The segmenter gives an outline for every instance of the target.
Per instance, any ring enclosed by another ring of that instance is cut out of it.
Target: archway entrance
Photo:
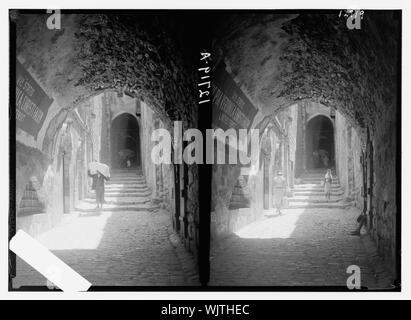
[[[137,120],[132,114],[125,113],[116,117],[112,122],[110,133],[111,145],[111,166],[114,168],[136,168],[140,166],[140,147],[139,126]]]
[[[321,168],[332,168],[335,162],[334,153],[334,131],[333,124],[329,118],[322,115],[318,115],[313,118],[307,123],[306,136],[306,166],[307,170]]]

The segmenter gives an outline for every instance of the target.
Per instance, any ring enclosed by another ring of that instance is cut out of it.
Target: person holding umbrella
[[[105,187],[105,182],[107,179],[108,181],[110,176],[108,166],[97,162],[94,162],[90,164],[90,168],[88,171],[88,175],[93,179],[92,182],[92,190],[95,190],[96,196],[96,202],[97,204],[96,209],[102,208],[105,201],[104,199]],[[103,170],[104,174],[102,172]]]

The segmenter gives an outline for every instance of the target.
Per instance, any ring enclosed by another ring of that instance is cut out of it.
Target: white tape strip
[[[84,278],[61,260],[48,249],[25,232],[20,229],[10,242],[10,250],[12,251],[44,276],[62,290],[66,292],[72,292],[87,291],[92,284]]]

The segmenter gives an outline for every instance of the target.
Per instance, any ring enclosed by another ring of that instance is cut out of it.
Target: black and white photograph
[[[184,162],[155,161],[154,150],[160,146],[159,140],[166,142],[163,132],[179,136],[185,129],[196,128],[198,120],[197,71],[201,56],[196,46],[197,12],[130,11],[37,12],[10,10],[10,22],[15,29],[16,68],[15,81],[16,142],[15,159],[16,210],[10,221],[15,224],[16,231],[21,230],[37,240],[94,286],[183,286],[200,285],[196,263],[199,247],[198,169],[195,163],[190,165]],[[29,286],[52,286],[53,282],[17,256],[13,273],[13,288]],[[59,276],[57,267],[47,271],[55,277]],[[161,151],[164,158],[171,155],[171,148]]]
[[[226,160],[227,165],[213,165],[211,229],[211,285],[236,286],[317,286],[339,287],[346,286],[349,275],[361,274],[361,282],[351,284],[370,289],[393,288],[399,279],[399,174],[400,74],[401,12],[388,10],[328,11],[315,10],[296,12],[218,13],[213,38],[214,59],[219,61],[213,76],[213,125],[223,129],[235,128],[238,144],[242,143],[240,129],[259,129],[258,138],[247,140],[256,151],[238,147],[239,153],[249,151],[248,163]]]
[[[114,2],[110,8],[70,8],[8,7],[8,46],[8,126],[8,213],[7,271],[9,293],[57,292],[91,294],[96,291],[114,294],[121,292],[167,292],[170,300],[180,294],[192,300],[201,292],[231,299],[227,292],[249,292],[374,293],[401,292],[406,269],[403,265],[403,185],[402,132],[404,83],[403,62],[404,10],[397,5],[383,7],[312,6],[266,7],[192,7],[116,8]],[[246,305],[184,309],[165,304],[161,316],[180,315],[184,318],[202,316],[253,315]]]

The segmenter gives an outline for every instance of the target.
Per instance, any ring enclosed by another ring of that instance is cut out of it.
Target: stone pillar
[[[301,119],[302,139],[302,168],[304,173],[307,169],[306,164],[307,159],[306,154],[306,131],[307,123],[306,104],[308,102],[305,101],[301,102]]]
[[[303,173],[304,169],[304,134],[303,115],[302,104],[300,101],[297,106],[297,123],[295,124],[296,130],[296,134],[295,161],[295,166],[294,164],[295,172],[295,177],[298,177]]]
[[[109,129],[111,120],[109,107],[107,103],[104,95],[101,97],[102,101],[101,105],[102,107],[101,121],[100,136],[101,145],[100,152],[100,161],[103,163],[108,164],[110,161],[110,131]]]
[[[287,187],[291,188],[293,184],[292,179],[292,174],[290,158],[290,126],[292,121],[292,117],[287,117],[286,121],[285,122],[285,133],[286,131],[285,143],[284,148],[285,148],[284,152],[286,173]]]

